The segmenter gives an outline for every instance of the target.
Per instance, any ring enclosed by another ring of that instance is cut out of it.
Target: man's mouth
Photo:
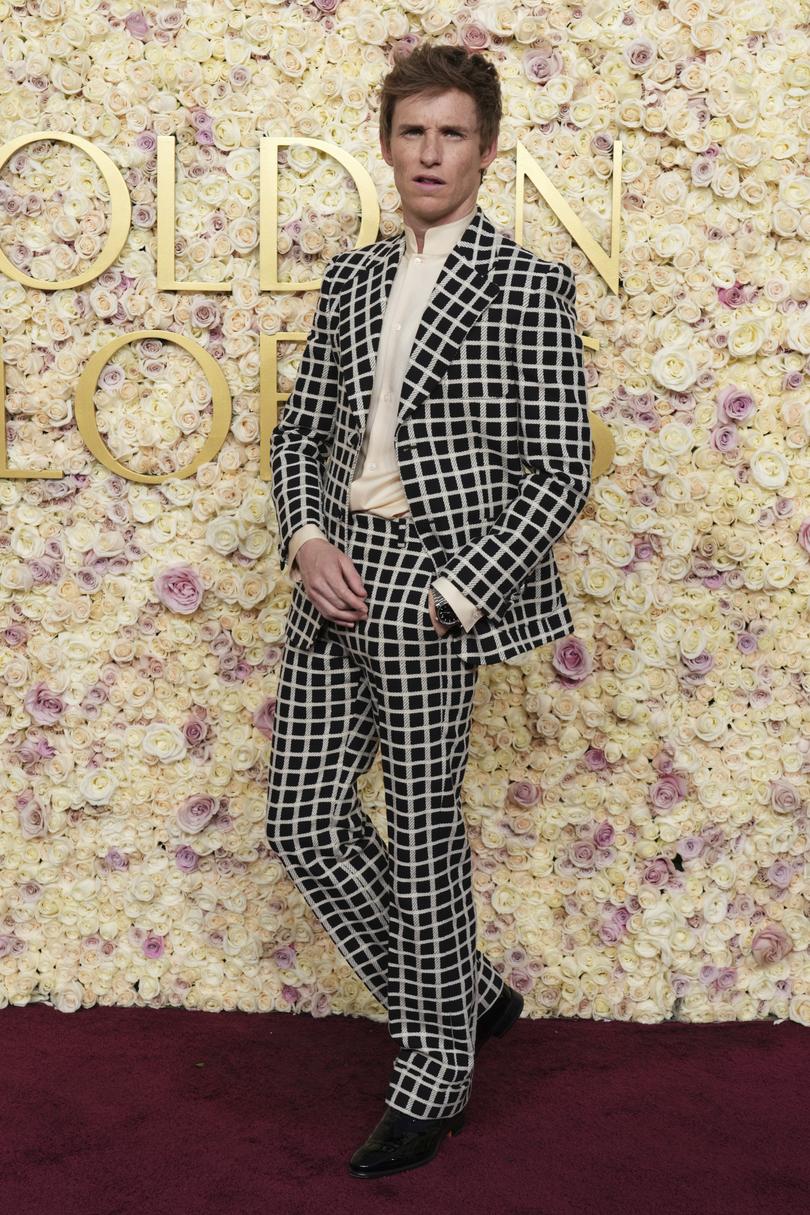
[[[423,183],[444,184],[444,182],[440,179],[431,175],[420,175],[414,178],[415,182]]]

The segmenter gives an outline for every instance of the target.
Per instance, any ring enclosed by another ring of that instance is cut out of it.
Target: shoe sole
[[[436,1143],[431,1153],[417,1161],[387,1169],[370,1172],[354,1170],[349,1163],[348,1170],[351,1176],[363,1179],[373,1179],[416,1168],[429,1162],[436,1156],[439,1148],[446,1137],[451,1138],[458,1134],[463,1128],[465,1120],[465,1114],[462,1110],[450,1124],[445,1134]]]

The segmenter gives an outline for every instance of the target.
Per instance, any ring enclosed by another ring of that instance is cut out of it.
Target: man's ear
[[[485,162],[480,165],[482,172],[490,165],[497,155],[498,143],[498,133],[496,133],[488,149],[482,154],[482,158]]]

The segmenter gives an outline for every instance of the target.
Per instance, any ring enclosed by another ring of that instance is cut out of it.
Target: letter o
[[[106,242],[99,255],[89,268],[73,278],[52,282],[31,277],[14,267],[0,248],[0,269],[6,276],[27,286],[47,291],[61,290],[81,286],[101,274],[114,262],[126,242],[131,222],[131,203],[125,182],[118,168],[106,154],[95,149],[91,143],[83,137],[55,130],[46,130],[16,137],[0,147],[0,170],[19,147],[46,139],[70,143],[84,150],[97,166],[102,174],[109,190],[112,210],[110,228]]]
[[[175,332],[158,330],[144,330],[120,335],[92,354],[79,379],[76,394],[76,419],[79,430],[88,448],[100,463],[123,478],[143,483],[155,484],[174,479],[183,479],[195,473],[202,464],[211,461],[220,450],[229,430],[232,415],[231,400],[225,376],[216,360],[195,341]],[[106,446],[97,428],[93,395],[101,371],[112,355],[122,346],[147,338],[159,338],[178,345],[189,353],[199,364],[212,390],[213,410],[211,432],[196,457],[183,469],[167,474],[143,474],[129,469],[115,458]]]

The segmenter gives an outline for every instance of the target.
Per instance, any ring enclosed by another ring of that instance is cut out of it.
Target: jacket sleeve
[[[331,312],[336,302],[333,292],[335,259],[331,260],[325,271],[312,325],[300,363],[294,386],[281,411],[281,417],[272,431],[270,456],[271,494],[278,522],[280,563],[282,568],[287,564],[289,544],[293,534],[305,525],[312,524],[326,532],[322,511],[322,466],[329,448],[335,423],[340,389],[337,362],[331,334]]]
[[[539,268],[528,284],[525,308],[515,322],[514,345],[510,350],[514,369],[522,462],[529,470],[515,499],[497,516],[480,539],[457,550],[439,572],[450,579],[476,606],[493,619],[501,618],[521,584],[575,520],[587,501],[591,485],[592,441],[588,416],[582,340],[576,333],[575,278],[566,263],[555,263],[550,271]]]

